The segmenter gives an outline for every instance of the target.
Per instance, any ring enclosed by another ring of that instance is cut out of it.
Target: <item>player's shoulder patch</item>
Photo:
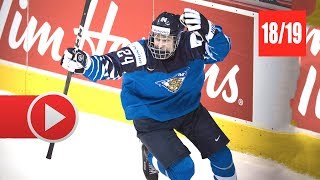
[[[130,48],[134,55],[136,59],[136,65],[137,67],[145,65],[147,63],[146,54],[144,49],[142,45],[138,42],[134,42],[128,45],[129,49]]]

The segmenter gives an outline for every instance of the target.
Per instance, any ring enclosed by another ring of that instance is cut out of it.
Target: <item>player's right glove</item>
[[[70,72],[72,72],[78,74],[83,74],[85,70],[89,68],[91,64],[90,56],[85,52],[81,50],[73,48],[69,48],[66,50],[65,51],[60,63],[62,67]]]

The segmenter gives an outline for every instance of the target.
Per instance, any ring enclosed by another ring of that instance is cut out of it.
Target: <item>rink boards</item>
[[[319,59],[319,48],[320,30],[310,28],[307,32],[308,49],[306,57],[299,58],[289,57],[258,57],[257,40],[258,8],[237,5],[237,9],[230,5],[220,4],[204,1],[156,1],[140,0],[144,7],[135,7],[135,3],[122,0],[114,1],[100,0],[92,20],[86,39],[85,50],[92,53],[99,54],[112,51],[133,41],[147,36],[149,29],[149,24],[156,15],[170,7],[176,13],[181,13],[184,7],[190,7],[200,11],[213,22],[222,26],[225,33],[232,38],[232,50],[223,63],[205,67],[206,81],[202,93],[202,102],[212,113],[215,119],[231,140],[230,147],[236,151],[246,152],[276,160],[301,173],[308,173],[314,176],[320,177],[319,167],[320,163],[316,158],[320,153],[320,115],[317,111],[317,95],[320,84],[317,72],[320,68],[316,59]],[[0,89],[6,90],[16,94],[30,94],[35,95],[47,92],[62,92],[66,76],[66,72],[60,67],[59,62],[64,49],[73,45],[81,15],[83,1],[74,1],[63,2],[49,1],[44,4],[41,0],[25,1],[19,1],[4,0],[1,5],[0,40],[1,51],[0,58]],[[90,82],[79,76],[74,76],[68,93],[80,111],[87,112],[126,122],[121,105],[119,94],[121,90],[121,81],[105,81],[97,83]],[[74,3],[79,5],[74,9]],[[59,13],[54,10],[59,7]]]

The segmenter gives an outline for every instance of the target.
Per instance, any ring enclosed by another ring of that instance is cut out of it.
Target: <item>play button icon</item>
[[[46,131],[64,119],[65,119],[65,116],[60,113],[50,106],[46,104],[45,105],[45,131]]]
[[[76,108],[70,99],[66,95],[59,93],[46,93],[48,94],[41,95],[35,98],[30,105],[28,111],[27,117],[28,125],[32,133],[38,138],[48,142],[58,142],[63,140],[69,137],[74,131],[77,125],[78,113]]]

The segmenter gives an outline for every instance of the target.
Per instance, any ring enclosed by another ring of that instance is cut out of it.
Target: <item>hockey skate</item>
[[[143,171],[145,176],[147,180],[158,180],[158,175],[159,171],[153,166],[152,162],[149,162],[148,157],[149,153],[147,147],[144,145],[142,145],[142,155],[143,167]]]

